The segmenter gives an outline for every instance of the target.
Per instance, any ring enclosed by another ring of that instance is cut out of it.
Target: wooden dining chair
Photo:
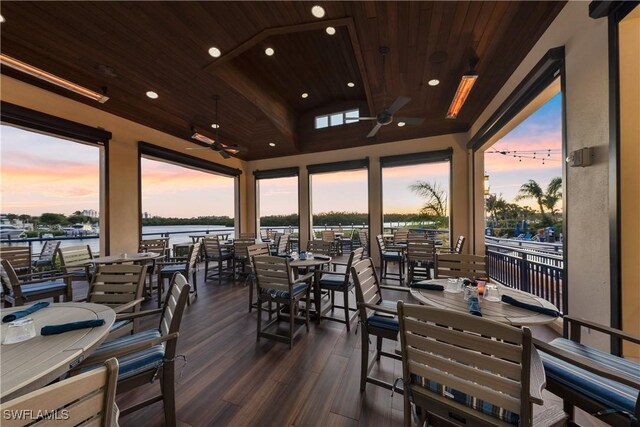
[[[87,302],[106,305],[112,308],[117,316],[126,313],[134,313],[139,311],[141,304],[144,300],[143,293],[148,265],[114,264],[110,265],[100,265],[93,277],[88,292]],[[131,319],[121,320],[116,316],[116,320],[110,329],[108,339],[112,339],[135,332],[135,324]]]
[[[369,237],[368,230],[364,229],[360,229],[358,232],[359,239],[360,243],[360,245],[364,250],[364,255],[366,256],[370,256],[369,249]]]
[[[247,247],[247,251],[249,263],[249,270],[250,272],[247,278],[249,285],[249,312],[251,312],[253,308],[257,308],[257,303],[253,303],[254,292],[254,286],[256,279],[255,269],[253,265],[253,258],[263,256],[270,256],[270,251],[269,246],[266,242],[262,244],[255,244]]]
[[[221,283],[224,270],[230,270],[233,274],[233,252],[227,247],[223,243],[217,236],[207,236],[203,239],[205,268],[205,281],[217,277],[220,284]],[[209,263],[213,263],[217,263],[217,275],[213,275],[213,271],[209,276]]]
[[[440,253],[444,254],[448,253],[461,254],[464,247],[465,240],[466,240],[465,236],[461,235],[460,235],[453,246],[448,247],[442,246],[437,248],[437,252]]]
[[[399,229],[393,232],[393,241],[394,245],[402,244],[406,244],[408,239],[409,231],[408,229]]]
[[[538,419],[533,416],[533,404],[542,405],[545,376],[541,359],[533,345],[530,330],[525,327],[521,328],[445,309],[403,303],[399,300],[397,307],[400,325],[404,392],[404,426],[411,426],[411,402],[417,407],[421,416],[418,425],[431,425],[436,421],[457,425],[482,426],[544,426],[559,425],[567,418],[560,407],[545,408]]]
[[[309,240],[307,244],[307,252],[311,252],[315,255],[331,256],[335,256],[334,244],[332,241],[322,240]]]
[[[366,258],[351,266],[351,274],[354,284],[357,305],[359,312],[359,323],[361,327],[361,363],[360,390],[365,392],[366,382],[392,390],[394,389],[393,384],[369,375],[382,356],[401,361],[401,356],[383,350],[383,340],[388,339],[394,341],[398,340],[399,325],[397,317],[397,306],[396,301],[387,301],[383,299],[379,280],[372,258]],[[369,358],[370,335],[376,336],[376,348],[372,359]],[[393,287],[397,290],[409,291],[409,288]]]
[[[1,404],[2,414],[23,414],[23,416],[3,416],[2,427],[19,427],[35,425],[49,425],[47,422],[59,427],[84,426],[118,427],[119,410],[115,403],[116,389],[118,377],[118,362],[114,357],[105,361],[103,366],[93,370],[52,384]],[[30,417],[39,414],[43,414],[41,421],[34,424],[35,420]],[[47,414],[52,419],[47,419]]]
[[[147,292],[150,296],[152,289],[153,277],[156,273],[156,264],[157,262],[165,259],[167,255],[167,248],[168,240],[163,238],[158,239],[141,239],[139,245],[138,252],[143,253],[157,253],[163,256],[159,259],[155,258],[144,261],[142,263],[147,266],[147,277],[146,284]]]
[[[272,254],[280,256],[287,255],[288,253],[290,234],[287,233],[283,234],[278,234],[276,239],[275,252],[272,251]]]
[[[436,254],[435,261],[435,278],[448,278],[452,277],[459,278],[463,277],[472,278],[487,278],[487,256],[459,254]]]
[[[73,293],[71,283],[69,276],[58,273],[47,273],[45,277],[40,273],[34,273],[18,276],[10,262],[6,259],[1,260],[0,276],[2,284],[4,305],[5,307],[20,306],[42,299],[53,298],[54,302],[59,302],[61,297],[66,301],[73,301]]]
[[[5,259],[11,264],[16,274],[21,275],[31,273],[32,263],[32,255],[30,246],[0,246],[0,258]]]
[[[32,267],[38,271],[47,270],[51,270],[55,269],[55,263],[56,259],[57,251],[62,241],[56,240],[48,240],[44,242],[39,255],[36,259],[32,261]]]
[[[243,232],[239,233],[239,239],[253,239],[255,244],[255,240],[256,236],[254,232]]]
[[[255,239],[247,238],[245,239],[235,239],[233,246],[233,274],[234,280],[241,275],[246,277],[247,271],[247,266],[249,262],[249,257],[247,249],[250,246],[255,245]]]
[[[403,249],[395,248],[388,248],[382,235],[377,235],[376,239],[380,255],[380,259],[382,264],[381,268],[382,272],[381,277],[384,279],[393,280],[397,280],[402,284],[404,281],[405,255]],[[389,262],[397,262],[399,271],[398,273],[388,273],[388,266]]]
[[[293,277],[289,259],[275,256],[259,256],[252,259],[253,267],[255,271],[258,295],[257,302],[257,340],[263,337],[288,343],[291,350],[295,337],[302,330],[301,326],[294,328],[296,321],[302,321],[306,327],[306,331],[309,331],[310,288],[314,273],[309,273],[297,278]],[[280,307],[285,306],[289,309],[287,316],[289,322],[288,335],[268,332],[267,329],[278,324],[285,317]],[[263,326],[262,321],[263,303],[276,303],[276,317]],[[303,319],[299,314],[299,303],[305,299],[305,315]]]
[[[93,255],[89,245],[76,245],[72,246],[63,246],[59,247],[58,252],[62,271],[69,276],[71,282],[78,281],[83,281],[90,282],[93,274],[95,270],[95,266],[91,262]],[[84,264],[79,266],[70,266],[73,264],[79,264],[77,263]]]
[[[165,279],[169,280],[177,273],[179,273],[190,280],[192,286],[191,297],[197,297],[197,258],[200,250],[201,242],[196,242],[190,246],[188,255],[185,261],[180,258],[178,261],[160,262],[158,264],[157,281],[157,300],[158,308],[160,308],[162,299],[162,295],[164,292],[164,283]],[[188,303],[190,304],[192,298],[189,298]]]
[[[425,238],[420,239],[413,239],[408,241],[406,259],[407,257],[408,275],[408,282],[411,283],[415,281],[432,279],[431,271],[435,266],[435,242]]]
[[[183,358],[186,364],[186,357],[177,353],[177,343],[184,310],[190,295],[190,287],[185,277],[177,272],[172,278],[161,308],[122,315],[123,318],[136,319],[151,315],[156,316],[160,314],[159,324],[155,328],[138,332],[133,335],[124,336],[102,344],[74,370],[83,372],[94,369],[105,360],[114,357],[118,359],[119,367],[117,393],[119,395],[153,382],[159,376],[161,393],[121,410],[121,415],[125,415],[154,403],[162,401],[164,406],[164,420],[167,426],[175,427],[177,423],[175,399],[175,371],[176,359]]]
[[[315,270],[315,280],[321,291],[324,290],[328,291],[330,295],[330,302],[325,308],[321,308],[321,318],[340,322],[346,324],[347,333],[350,331],[350,325],[353,319],[357,317],[358,309],[349,307],[349,294],[353,287],[353,281],[351,278],[351,266],[363,258],[363,248],[357,248],[351,252],[344,272],[331,271],[325,270]],[[344,310],[344,319],[326,315],[329,311],[333,312],[336,308]],[[335,300],[335,292],[342,292],[343,306],[336,305]],[[353,311],[353,316],[349,313]]]

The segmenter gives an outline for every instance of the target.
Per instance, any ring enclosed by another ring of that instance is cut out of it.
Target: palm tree
[[[519,191],[515,198],[516,201],[532,198],[536,200],[541,213],[543,216],[545,213],[545,195],[542,189],[538,183],[534,180],[530,179],[520,187]]]
[[[439,187],[437,183],[431,183],[424,181],[418,181],[415,183],[410,185],[410,189],[422,197],[426,198],[426,202],[421,209],[420,214],[432,219],[439,224],[444,220],[447,214],[447,204],[448,206],[447,193]]]
[[[551,214],[551,215],[555,215],[558,213],[555,207],[558,202],[562,199],[562,177],[554,177],[550,182],[547,187],[544,197],[544,204]]]

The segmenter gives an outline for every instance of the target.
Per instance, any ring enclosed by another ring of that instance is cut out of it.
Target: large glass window
[[[141,196],[142,238],[155,238],[163,234],[170,237],[170,246],[191,241],[190,235],[219,232],[233,234],[235,205],[234,199],[235,177],[225,176],[151,158],[141,157]]]
[[[38,133],[2,124],[1,129],[0,157],[2,162],[0,172],[2,197],[0,207],[3,242],[27,237],[34,253],[39,253],[43,242],[40,238],[63,237],[62,246],[89,244],[95,253],[100,252],[99,225],[100,185],[100,153],[103,148],[94,144],[87,144]]]
[[[266,232],[266,230],[289,231],[293,233],[298,233],[299,221],[298,198],[298,176],[292,176],[290,177],[264,178],[256,180],[257,196],[258,197],[257,214],[260,229]]]
[[[450,223],[450,161],[440,161],[402,166],[382,167],[383,197],[383,221],[385,229],[405,228],[425,230],[436,239],[448,244]]]
[[[358,169],[310,174],[312,226],[316,234],[325,229],[341,227],[346,230],[355,227],[368,226],[368,169]]]

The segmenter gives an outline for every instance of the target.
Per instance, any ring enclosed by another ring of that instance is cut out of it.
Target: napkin
[[[45,307],[49,306],[50,302],[40,302],[29,306],[22,310],[14,312],[3,317],[2,320],[3,323],[11,322],[16,320],[27,316]]]
[[[478,300],[478,298],[474,297],[470,297],[468,300],[468,307],[469,313],[473,315],[482,317],[481,309]]]
[[[433,290],[438,291],[442,291],[444,290],[444,286],[439,284],[420,282],[413,282],[415,283],[410,283],[409,287],[415,289]]]
[[[105,323],[104,319],[96,319],[94,320],[90,320],[74,322],[63,324],[53,325],[42,327],[40,332],[42,336],[58,334],[70,331],[87,328],[92,328],[101,326]]]
[[[323,260],[329,260],[330,258],[329,256],[319,255],[314,255],[314,259]]]
[[[544,314],[554,317],[558,317],[563,315],[561,313],[555,310],[536,305],[525,303],[511,297],[507,295],[502,295],[501,301],[515,306],[533,311]]]

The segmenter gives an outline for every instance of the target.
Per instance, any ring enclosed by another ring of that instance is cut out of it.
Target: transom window
[[[359,109],[355,109],[342,112],[338,112],[325,115],[317,116],[315,118],[315,129],[319,129],[333,126],[337,126],[357,122],[359,117]]]

